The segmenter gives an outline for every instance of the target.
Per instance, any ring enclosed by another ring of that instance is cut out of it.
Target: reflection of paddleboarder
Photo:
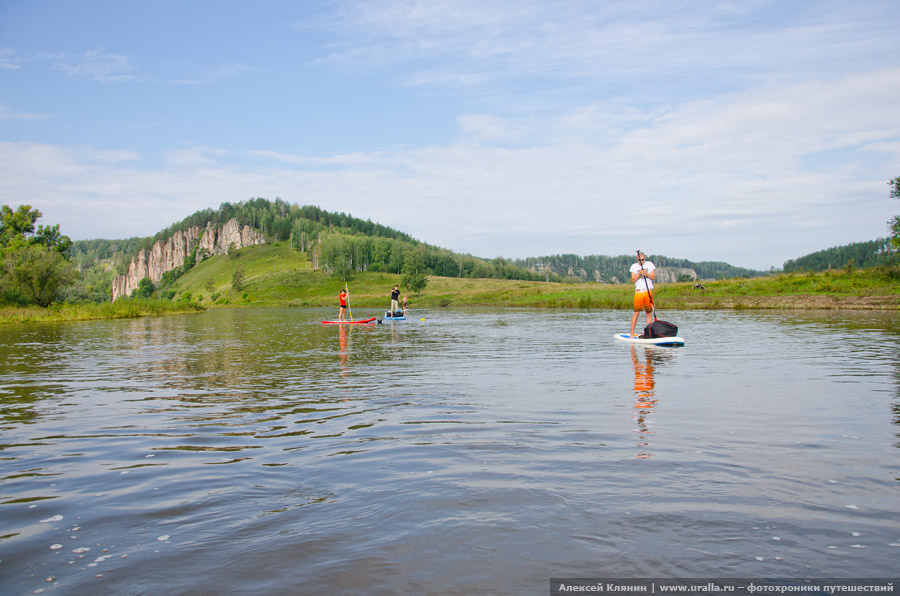
[[[635,415],[638,428],[636,432],[640,435],[638,444],[639,448],[648,446],[647,435],[652,434],[648,422],[648,417],[657,401],[654,396],[655,385],[653,355],[652,350],[645,350],[646,361],[641,361],[637,354],[637,347],[631,346],[631,352],[634,369]],[[637,457],[643,459],[653,456],[646,453],[639,453]]]
[[[656,402],[653,398],[655,385],[652,352],[646,351],[647,360],[643,362],[638,358],[636,346],[631,346],[631,351],[635,375],[635,382],[634,389],[636,396],[637,404],[652,404]]]
[[[340,325],[339,330],[340,361],[342,365],[346,364],[347,357],[349,352],[349,342],[347,326]]]

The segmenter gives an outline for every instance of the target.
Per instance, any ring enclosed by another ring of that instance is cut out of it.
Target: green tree
[[[894,248],[900,250],[900,216],[896,216],[888,222],[891,230],[891,243]],[[900,198],[900,176],[894,179],[889,181],[891,198]]]
[[[77,278],[75,267],[58,252],[38,244],[32,244],[6,254],[4,272],[4,285],[23,296],[30,302],[43,307],[49,306],[57,297],[61,290]]]
[[[20,205],[14,212],[8,205],[3,205],[0,217],[0,248],[9,248],[14,250],[27,244],[28,238],[34,234],[36,220],[42,216],[41,212],[28,205]]]
[[[388,267],[390,272],[395,273],[399,273],[402,271],[403,261],[403,246],[401,242],[397,241],[393,241],[391,244]]]
[[[232,278],[232,288],[235,293],[240,293],[245,286],[244,272],[241,266],[238,266],[234,271]]]
[[[143,298],[150,298],[155,290],[152,280],[148,277],[145,277],[140,280],[138,287],[133,290],[132,297]]]
[[[49,249],[57,252],[67,258],[69,258],[71,249],[73,244],[69,237],[60,233],[59,228],[59,224],[51,226],[38,225],[36,234],[32,238],[32,242],[46,246]]]
[[[68,258],[73,244],[70,238],[60,233],[59,224],[51,226],[38,225],[35,232],[35,222],[43,216],[40,211],[28,205],[21,205],[14,211],[8,206],[4,205],[0,211],[0,249],[15,250],[27,245],[34,244],[42,245]]]
[[[43,306],[51,304],[66,286],[71,285],[78,277],[75,268],[68,260],[73,241],[59,232],[59,226],[38,226],[35,234],[35,223],[43,214],[29,205],[21,205],[14,210],[4,204],[0,210],[0,263],[0,286],[6,299],[23,300]]]
[[[404,257],[402,285],[410,291],[416,292],[418,296],[426,286],[428,281],[425,275],[425,256],[422,250],[415,249],[408,252]]]

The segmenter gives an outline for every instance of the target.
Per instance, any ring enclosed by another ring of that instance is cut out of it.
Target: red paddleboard
[[[322,321],[322,324],[365,324],[374,322],[376,319],[376,317],[372,317],[370,318],[361,320],[351,321]]]

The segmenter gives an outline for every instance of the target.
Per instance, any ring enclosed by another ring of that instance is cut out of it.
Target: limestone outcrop
[[[236,249],[265,243],[264,235],[248,226],[241,227],[235,218],[220,226],[216,226],[210,222],[205,227],[195,226],[183,231],[178,231],[165,241],[157,241],[149,250],[142,250],[133,258],[125,275],[116,276],[112,284],[112,299],[130,296],[132,291],[137,288],[141,280],[147,276],[155,285],[161,280],[164,273],[182,266],[189,255],[196,249],[197,262],[209,256],[226,254],[230,245],[234,245]]]
[[[698,275],[694,269],[687,268],[667,267],[658,267],[656,270],[656,281],[659,283],[674,283],[678,281],[679,277],[683,277],[690,278],[690,280],[695,281],[698,279]]]

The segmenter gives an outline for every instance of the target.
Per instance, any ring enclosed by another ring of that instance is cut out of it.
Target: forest
[[[838,246],[815,252],[793,260],[789,260],[784,263],[784,272],[821,272],[833,269],[850,268],[868,268],[891,263],[897,258],[889,238],[880,238],[869,242],[860,242],[842,246]]]
[[[628,278],[628,271],[634,260],[634,255],[605,256],[601,255],[580,256],[573,254],[558,255],[524,259],[515,261],[515,265],[532,270],[539,270],[551,272],[558,276],[572,280],[611,283],[621,283]],[[700,279],[723,279],[737,277],[758,277],[771,272],[736,267],[724,262],[697,262],[652,254],[647,257],[658,267],[693,269]]]

